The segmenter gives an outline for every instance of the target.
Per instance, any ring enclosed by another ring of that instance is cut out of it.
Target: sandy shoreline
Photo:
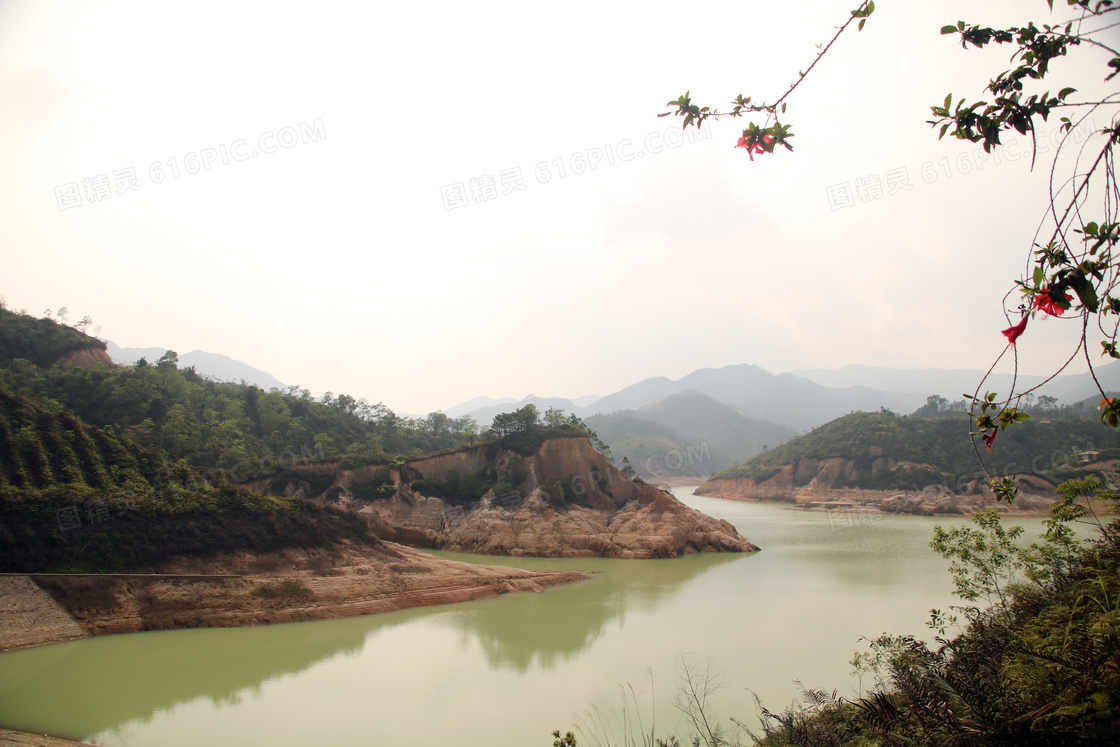
[[[204,560],[186,559],[167,563],[151,576],[51,576],[30,574],[0,578],[0,652],[102,635],[157,630],[208,627],[234,627],[333,619],[488,598],[519,591],[542,591],[550,587],[582,580],[594,575],[583,571],[535,572],[503,566],[478,565],[443,559],[405,546],[384,542],[375,547],[347,544],[333,550],[291,551],[261,555],[241,554]],[[204,578],[201,574],[230,574],[222,578]]]

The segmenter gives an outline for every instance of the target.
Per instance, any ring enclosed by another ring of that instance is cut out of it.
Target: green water
[[[928,609],[953,604],[946,563],[927,547],[933,525],[965,521],[889,515],[863,524],[824,514],[791,511],[779,504],[743,503],[694,496],[679,488],[676,495],[695,507],[731,522],[763,551],[749,556],[713,555],[649,561],[513,559],[452,555],[448,557],[538,569],[590,569],[602,572],[592,580],[535,594],[515,594],[491,600],[342,620],[248,628],[168,631],[96,638],[0,655],[0,725],[84,739],[102,745],[144,747],[216,745],[551,746],[550,731],[585,725],[581,745],[594,745],[604,730],[620,735],[624,704],[621,687],[627,684],[626,714],[640,713],[646,728],[656,718],[658,733],[682,729],[671,701],[678,679],[674,668],[681,652],[715,665],[725,682],[714,703],[720,717],[734,716],[757,727],[756,708],[748,688],[773,710],[797,697],[795,681],[852,694],[849,660],[863,637],[889,632],[925,635]],[[1016,520],[1037,535],[1040,519]]]

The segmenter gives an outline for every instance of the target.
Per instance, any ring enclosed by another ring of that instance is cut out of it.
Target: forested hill
[[[980,469],[969,435],[970,420],[966,413],[937,414],[931,417],[899,416],[889,412],[849,414],[755,457],[744,464],[716,474],[717,479],[749,478],[757,482],[765,481],[789,465],[798,465],[804,460],[844,459],[849,465],[833,486],[872,489],[920,490],[931,485],[947,485],[955,489],[962,477],[975,476]],[[1037,410],[1031,419],[998,433],[990,455],[980,448],[985,463],[993,473],[1036,473],[1055,483],[1082,474],[1081,454],[1094,460],[1120,459],[1120,432],[1104,426],[1084,408],[1067,408],[1053,411]]]
[[[322,547],[343,539],[371,545],[377,542],[363,523],[337,513],[316,508],[307,503],[248,492],[232,482],[208,483],[204,475],[180,461],[171,462],[163,454],[83,423],[68,412],[49,412],[28,399],[0,391],[0,572],[86,572],[140,569],[176,555],[206,555],[234,550],[264,552],[291,548]]]
[[[83,353],[89,353],[87,360],[112,363],[106,352],[106,344],[98,339],[88,336],[78,329],[57,323],[49,318],[37,318],[9,311],[0,306],[0,366],[6,366],[16,359],[23,359],[40,368],[48,368],[57,362],[62,361]]]
[[[133,366],[118,366],[105,359],[102,365],[70,365],[68,355],[91,348],[104,354],[104,344],[72,328],[47,319],[36,319],[0,309],[0,380],[0,386],[11,393],[34,399],[50,410],[67,410],[88,425],[109,429],[138,444],[162,450],[171,460],[183,459],[195,467],[233,469],[312,452],[322,459],[378,462],[390,455],[413,456],[477,442],[480,436],[471,418],[452,419],[438,412],[421,419],[403,419],[384,406],[345,395],[328,394],[318,400],[297,385],[269,393],[250,385],[215,382],[198,375],[192,368],[180,369],[174,351],[155,361],[140,360]]]
[[[470,417],[452,419],[438,412],[421,419],[401,418],[383,405],[329,393],[318,400],[297,386],[266,392],[253,385],[215,382],[179,365],[173,350],[152,362],[142,359],[130,366],[113,365],[99,340],[47,318],[38,319],[0,309],[0,571],[102,571],[146,568],[175,556],[328,547],[340,539],[377,544],[363,520],[319,508],[303,498],[282,498],[245,489],[293,467],[326,462],[339,470],[386,463],[495,439],[512,448],[531,448],[526,436],[562,435],[595,437],[576,419],[528,408],[497,418],[491,430],[483,435]]]
[[[209,381],[189,368],[181,369],[173,351],[155,361],[117,367],[105,354],[105,344],[73,327],[0,309],[0,571],[117,570],[147,567],[173,555],[324,547],[343,537],[365,543],[376,542],[363,523],[306,503],[245,491],[247,483],[296,464],[333,461],[351,464],[385,463],[395,455],[418,455],[479,439],[470,419],[453,420],[438,413],[418,421],[398,417],[387,408],[343,395],[315,399],[298,387],[264,393],[258,387]]]

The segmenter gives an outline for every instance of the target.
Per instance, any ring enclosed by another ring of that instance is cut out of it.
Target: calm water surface
[[[724,720],[731,715],[757,727],[757,710],[748,688],[773,710],[797,697],[795,681],[852,694],[849,660],[863,637],[888,632],[925,636],[929,608],[953,604],[946,562],[927,548],[933,525],[961,524],[966,520],[891,515],[853,523],[842,516],[792,511],[780,504],[736,502],[690,495],[691,487],[673,491],[689,505],[729,521],[763,550],[750,556],[712,555],[648,561],[515,559],[445,554],[458,559],[536,569],[589,569],[601,572],[592,580],[535,594],[515,594],[491,600],[342,620],[248,628],[169,631],[102,637],[0,655],[0,725],[67,736],[115,747],[161,747],[210,745],[551,746],[550,731],[595,722],[595,712],[616,728],[623,711],[622,685],[633,686],[627,713],[641,712],[646,728],[655,717],[658,733],[681,730],[671,699],[678,680],[674,665],[683,652],[724,672],[715,708]],[[1015,520],[1036,535],[1041,520]],[[588,730],[580,745],[597,741]]]

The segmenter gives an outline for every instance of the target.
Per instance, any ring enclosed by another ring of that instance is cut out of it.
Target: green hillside
[[[732,462],[725,455],[694,445],[693,440],[661,424],[635,417],[630,410],[608,415],[597,415],[587,418],[586,423],[610,449],[610,453],[615,460],[627,459],[639,476],[651,479],[667,476],[699,478]],[[688,454],[688,446],[693,446],[692,457]]]
[[[644,474],[683,476],[709,475],[759,453],[764,448],[797,436],[794,430],[778,424],[750,418],[704,394],[689,391],[669,396],[640,410],[627,410],[588,418],[587,422],[610,447],[615,458],[627,456],[635,469]],[[661,471],[651,473],[647,465]]]
[[[311,504],[248,492],[233,484],[210,484],[204,475],[182,462],[170,462],[164,455],[85,424],[67,412],[49,412],[28,399],[0,391],[0,572],[43,571],[104,571],[142,568],[174,555],[196,555],[235,550],[266,551],[298,547],[323,547],[343,538],[371,544],[376,541],[363,524],[354,519],[315,508]]]
[[[265,392],[255,386],[209,381],[190,368],[180,369],[174,351],[154,362],[140,361],[134,366],[99,365],[91,368],[60,362],[58,352],[105,347],[100,341],[47,319],[36,319],[0,309],[0,350],[19,352],[19,357],[0,359],[0,388],[38,401],[51,410],[67,410],[89,425],[110,429],[138,444],[163,450],[171,460],[183,459],[198,467],[257,472],[262,461],[267,465],[309,452],[324,460],[385,461],[388,454],[416,455],[472,443],[480,437],[470,418],[452,419],[438,412],[417,420],[401,418],[382,404],[373,405],[346,395],[327,395],[318,401],[305,389],[293,386],[283,391]]]
[[[888,412],[860,413],[843,416],[751,459],[744,464],[716,474],[721,478],[749,478],[759,481],[768,479],[785,466],[806,458],[819,460],[837,458],[854,461],[854,471],[837,479],[835,486],[874,489],[920,489],[928,485],[945,484],[956,490],[959,482],[976,476],[980,469],[969,435],[970,420],[966,413],[949,413],[931,417],[899,416]],[[1120,458],[1120,433],[1071,408],[1068,412],[1036,413],[1031,419],[999,433],[990,454],[981,449],[984,464],[994,473],[1036,473],[1054,482],[1085,474],[1078,454],[1095,450],[1101,459]],[[882,467],[893,460],[898,466],[894,471]]]
[[[0,366],[6,366],[16,359],[23,359],[41,368],[48,368],[56,362],[78,351],[89,349],[105,350],[105,343],[84,334],[78,330],[56,322],[48,318],[37,318],[9,311],[0,305]]]
[[[531,451],[550,434],[594,436],[576,419],[526,408],[496,419],[492,430],[482,435],[471,418],[452,419],[438,412],[421,419],[400,418],[385,406],[330,393],[318,400],[299,387],[265,392],[252,385],[214,382],[188,368],[180,370],[175,352],[130,366],[111,365],[102,355],[71,356],[86,349],[103,353],[103,344],[67,326],[0,309],[0,422],[0,571],[105,571],[146,568],[172,556],[327,547],[344,538],[373,545],[379,542],[359,518],[324,510],[303,499],[278,497],[245,489],[294,468],[320,463],[333,469],[383,463],[490,440],[520,452]]]

